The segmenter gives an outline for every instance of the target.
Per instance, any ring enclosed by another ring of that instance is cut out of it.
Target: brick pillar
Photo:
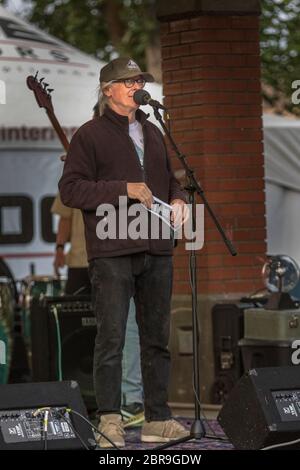
[[[202,318],[202,332],[205,336],[203,357],[212,365],[210,311],[213,303],[251,293],[262,287],[261,270],[266,251],[266,236],[263,145],[262,140],[262,110],[260,88],[259,1],[220,0],[175,2],[167,1],[159,2],[158,15],[161,25],[161,36],[164,103],[170,111],[173,135],[182,152],[187,155],[189,164],[194,168],[208,200],[223,226],[231,230],[238,256],[232,258],[207,212],[205,216],[205,235],[204,248],[198,252],[198,288]],[[175,266],[174,299],[186,305],[189,301],[190,293],[188,266],[188,254],[181,243],[175,256]],[[173,162],[174,168],[182,168],[174,156]]]

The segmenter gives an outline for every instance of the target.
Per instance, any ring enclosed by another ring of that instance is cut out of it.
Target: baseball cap
[[[132,78],[141,75],[145,81],[150,82],[154,82],[154,78],[151,74],[146,72],[142,72],[140,68],[136,62],[130,58],[118,58],[111,61],[101,69],[100,74],[100,82],[109,82],[113,80]]]

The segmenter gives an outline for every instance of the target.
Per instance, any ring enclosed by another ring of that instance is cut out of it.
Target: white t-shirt
[[[143,167],[144,157],[144,142],[142,128],[141,124],[140,124],[137,120],[129,124],[129,134],[133,142],[140,161],[142,167]]]

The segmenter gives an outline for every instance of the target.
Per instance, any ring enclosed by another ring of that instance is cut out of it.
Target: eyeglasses
[[[125,87],[129,88],[133,87],[136,82],[140,87],[140,88],[144,88],[146,82],[144,79],[138,78],[139,79],[128,78],[130,79],[126,79],[112,80],[111,83],[124,83]]]

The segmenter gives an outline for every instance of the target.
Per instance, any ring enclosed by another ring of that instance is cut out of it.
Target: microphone
[[[136,91],[133,95],[133,99],[137,104],[142,105],[149,105],[155,108],[156,108],[164,110],[168,109],[156,100],[152,99],[150,94],[146,91],[141,89]]]

